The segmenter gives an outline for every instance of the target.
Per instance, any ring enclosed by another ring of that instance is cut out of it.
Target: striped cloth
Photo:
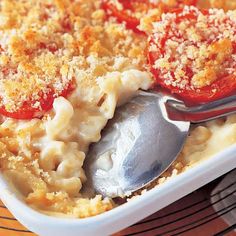
[[[215,191],[212,191],[222,179],[221,178],[196,191],[153,215],[121,232],[116,234],[116,236],[130,235],[147,236],[159,235],[168,236],[180,235],[189,236],[209,236],[213,235],[218,236],[224,235],[231,236],[236,236],[236,232],[234,230],[236,227],[236,220],[231,219],[231,225],[229,225],[224,221],[222,217],[226,216],[236,209],[236,202],[228,201],[227,204],[221,204],[236,194],[236,181],[223,186],[217,187]],[[0,201],[0,236],[33,236],[35,235],[23,227],[9,212]]]

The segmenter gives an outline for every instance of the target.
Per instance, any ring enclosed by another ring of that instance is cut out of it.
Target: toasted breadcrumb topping
[[[0,0],[0,7],[0,105],[5,107],[7,111],[12,112],[19,110],[25,102],[31,101],[32,107],[40,109],[40,98],[46,100],[49,93],[53,91],[55,97],[59,96],[77,76],[75,70],[74,61],[78,62],[76,66],[81,64],[79,69],[84,69],[84,64],[79,62],[84,60],[90,55],[94,55],[101,58],[110,58],[108,61],[120,56],[133,58],[136,62],[140,61],[146,44],[143,39],[141,43],[139,36],[134,39],[132,31],[126,30],[124,26],[112,22],[112,18],[110,23],[105,20],[105,13],[100,7],[100,1],[92,1],[48,0],[44,1],[36,0],[29,1],[19,0]]]
[[[163,14],[160,22],[154,23],[154,33],[150,41],[150,51],[159,55],[152,68],[159,71],[159,78],[163,79],[166,85],[170,85],[182,89],[196,89],[210,85],[216,80],[228,75],[235,74],[236,58],[236,52],[235,48],[236,38],[236,20],[235,13],[230,11],[226,13],[222,10],[210,9],[209,14],[205,14],[196,8],[185,6],[183,13],[178,14],[174,13]],[[178,21],[181,17],[181,22]],[[162,41],[165,41],[164,46]]]
[[[223,9],[227,11],[228,10],[232,10],[236,9],[236,1],[230,0],[209,0],[210,6],[210,7],[215,8],[219,8]]]

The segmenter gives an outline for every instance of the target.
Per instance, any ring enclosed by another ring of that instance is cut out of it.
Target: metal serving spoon
[[[161,175],[173,162],[179,154],[188,135],[190,126],[190,122],[195,123],[206,121],[234,113],[236,110],[236,95],[203,105],[195,107],[186,107],[184,103],[178,100],[162,91],[156,92],[146,92],[140,91],[130,102],[117,109],[114,118],[110,120],[102,133],[102,137],[99,142],[90,146],[90,150],[85,162],[85,169],[87,174],[88,180],[87,186],[93,187],[97,193],[110,197],[125,196],[143,187]]]

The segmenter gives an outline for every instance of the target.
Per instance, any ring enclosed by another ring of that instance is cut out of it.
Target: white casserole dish
[[[0,175],[0,198],[18,220],[30,230],[41,236],[49,236],[53,235],[62,236],[94,235],[99,236],[109,235],[119,231],[137,222],[170,204],[231,170],[236,168],[236,144],[209,159],[204,161],[185,172],[169,180],[139,197],[110,211],[97,216],[85,219],[66,219],[46,216],[32,209],[15,196],[17,195],[10,189],[8,184],[4,179],[2,175]]]

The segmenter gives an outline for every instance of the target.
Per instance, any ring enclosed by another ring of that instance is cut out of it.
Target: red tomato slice
[[[163,9],[164,12],[167,12],[176,8],[182,7],[184,5],[196,5],[197,1],[198,0],[176,0],[176,5],[170,7],[162,2],[163,0],[156,1],[156,3],[154,3],[149,0],[118,0],[118,2],[122,8],[123,9],[119,9],[119,8],[113,0],[102,0],[102,7],[106,12],[108,16],[112,16],[116,18],[118,22],[123,23],[121,22],[125,22],[128,29],[132,29],[134,32],[139,33],[145,33],[141,31],[136,27],[140,24],[140,19],[137,18],[135,14],[138,13],[147,13],[149,9],[155,8],[159,8]]]
[[[236,37],[236,24],[226,12],[222,19],[222,12],[218,10],[201,11],[196,8],[187,8],[184,10],[180,9],[173,11],[173,19],[170,15],[166,18],[159,22],[160,26],[166,24],[162,29],[162,33],[153,33],[149,39],[149,47],[148,60],[153,74],[156,79],[157,84],[169,90],[183,99],[186,103],[199,104],[216,100],[236,93],[236,41],[234,41]],[[183,22],[189,22],[188,28],[191,28],[195,32],[198,21],[201,18],[200,13],[206,20],[208,29],[204,29],[205,35],[197,42],[192,39],[190,35],[186,33],[187,29],[181,31],[175,27],[183,26]],[[214,51],[203,59],[199,57],[194,58],[190,54],[190,58],[186,55],[192,47],[198,55],[201,45],[205,45],[209,49],[211,48],[222,51]],[[197,78],[211,79],[206,83],[201,86],[194,85],[194,79],[199,72],[206,71],[207,68],[214,69],[212,77],[206,76]],[[199,62],[199,58],[204,61],[203,67],[198,71],[195,65]],[[224,32],[227,27],[231,33],[229,36],[224,36]],[[170,41],[178,44],[178,46],[173,48],[169,46]],[[182,70],[180,77],[177,72],[180,63]],[[182,59],[189,61],[185,64],[181,64]],[[222,42],[226,42],[229,46],[225,46]],[[221,20],[217,17],[221,14]]]
[[[27,120],[35,118],[41,118],[44,114],[44,113],[48,111],[52,108],[55,97],[53,90],[52,90],[45,96],[41,96],[41,99],[40,99],[36,101],[31,101],[25,102],[21,108],[18,111],[14,112],[9,112],[4,108],[6,107],[0,107],[0,114],[11,118],[18,119]],[[63,91],[60,95],[61,96],[66,97],[73,91],[74,87],[73,83],[70,83]],[[39,102],[40,104],[41,109],[32,107],[32,104],[35,104],[35,102]]]

